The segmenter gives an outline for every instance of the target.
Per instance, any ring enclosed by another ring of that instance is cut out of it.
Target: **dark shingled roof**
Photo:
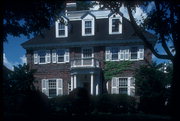
[[[46,30],[44,33],[44,36],[39,35],[23,43],[22,46],[27,49],[33,47],[40,47],[45,46],[43,47],[58,46],[64,46],[68,47],[76,46],[81,43],[82,44],[88,44],[90,43],[98,45],[98,44],[107,43],[109,44],[114,43],[119,43],[138,42],[142,42],[136,35],[133,29],[129,20],[123,17],[122,24],[123,22],[122,33],[123,34],[119,34],[109,35],[109,27],[108,18],[99,19],[95,19],[95,35],[93,36],[82,36],[82,29],[81,20],[71,21],[69,21],[68,33],[68,37],[62,38],[56,38],[55,33],[55,25],[50,28],[50,30]],[[154,35],[148,32],[144,32],[144,34],[148,40],[154,42],[156,38]]]

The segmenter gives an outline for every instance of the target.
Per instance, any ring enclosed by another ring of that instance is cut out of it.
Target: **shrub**
[[[135,110],[135,104],[136,106],[135,98],[133,97],[131,97],[127,95],[113,94],[114,95],[108,94],[102,94],[104,95],[99,95],[96,97],[92,97],[95,99],[92,99],[94,103],[93,103],[95,110],[99,111],[100,112],[106,112],[117,113],[121,113],[134,112]]]

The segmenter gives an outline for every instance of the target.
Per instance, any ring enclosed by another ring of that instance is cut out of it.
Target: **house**
[[[70,11],[66,11],[65,14],[60,17],[51,28],[50,30],[46,30],[44,36],[39,35],[33,38],[22,44],[22,45],[26,50],[27,63],[28,63],[31,69],[38,69],[34,76],[38,82],[35,86],[49,97],[53,97],[59,95],[65,95],[69,94],[69,92],[78,87],[86,87],[91,95],[96,95],[101,94],[106,92],[114,94],[124,93],[130,95],[135,95],[134,75],[135,69],[139,67],[140,65],[147,64],[147,62],[151,62],[152,54],[150,50],[144,46],[143,42],[135,33],[133,29],[129,20],[124,17],[122,13],[114,13],[109,10],[89,10],[75,11],[74,9]],[[104,70],[106,62],[119,63],[125,62],[126,61],[132,61],[131,69],[124,71],[118,75],[114,75],[111,80],[104,80]],[[144,35],[148,38],[149,41],[153,43],[155,39],[154,35],[144,31]]]

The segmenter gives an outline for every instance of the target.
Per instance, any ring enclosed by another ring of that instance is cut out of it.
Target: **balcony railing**
[[[71,60],[71,68],[82,67],[90,67],[99,68],[99,61],[97,59],[91,58],[80,58],[82,59],[77,59]]]

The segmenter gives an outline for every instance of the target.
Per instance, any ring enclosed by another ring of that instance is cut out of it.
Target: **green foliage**
[[[133,62],[131,61],[123,61],[121,62],[106,62],[105,65],[104,74],[105,80],[111,80],[113,76],[117,76],[119,74],[123,71],[127,70]]]
[[[162,67],[162,65],[158,65],[154,64],[150,67],[151,66],[141,66],[136,72],[135,78],[136,80],[136,92],[140,97],[140,109],[145,112],[148,113],[163,113],[166,106],[165,105],[165,100],[169,99],[169,93],[170,93],[168,88],[165,87],[168,85],[170,85],[172,77],[171,73],[165,73],[159,69],[163,68]]]
[[[30,70],[28,65],[24,65],[26,64],[22,65],[20,65],[16,66],[18,67],[14,66],[14,70],[11,74],[10,76],[12,89],[14,91],[20,91],[20,90],[24,91],[29,90],[33,90],[35,89],[34,84],[35,80],[34,76],[35,70]]]

